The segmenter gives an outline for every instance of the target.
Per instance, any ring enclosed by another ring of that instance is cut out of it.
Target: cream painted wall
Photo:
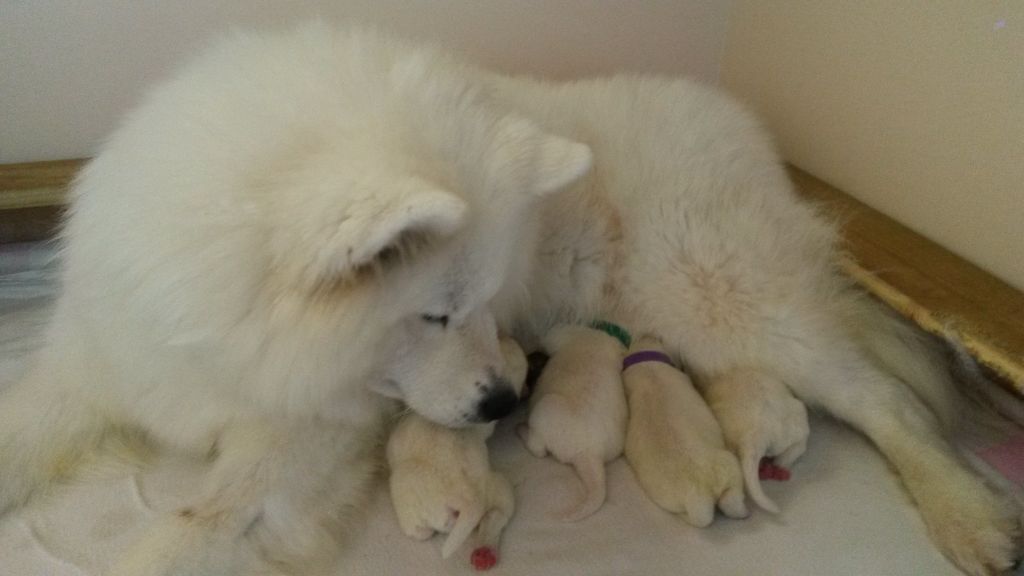
[[[215,1],[99,0],[72,3],[65,0],[0,0],[0,163],[89,156],[128,106],[137,100],[142,89],[228,24],[279,24],[318,14],[331,19],[347,18],[384,23],[407,33],[437,38],[468,51],[483,62],[509,70],[534,72],[550,76],[571,76],[619,70],[643,70],[695,75],[709,81],[716,81],[731,0],[291,0],[219,0]]]
[[[738,0],[733,8],[721,82],[756,107],[774,131],[787,158],[1024,290],[1024,55],[1024,3],[1020,0],[775,0]]]
[[[693,75],[714,82],[722,60],[723,83],[757,108],[776,134],[786,157],[1024,289],[1024,235],[1018,230],[1024,218],[1024,1],[1018,0],[589,0],[235,0],[166,2],[133,0],[0,0],[0,163],[89,156],[142,89],[228,24],[275,25],[314,15],[384,23],[411,34],[440,39],[495,67],[562,77],[623,70],[642,70]]]

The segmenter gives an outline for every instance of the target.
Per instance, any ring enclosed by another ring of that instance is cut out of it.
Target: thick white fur
[[[442,548],[442,557],[447,558],[475,533],[474,546],[489,546],[496,550],[501,533],[514,512],[514,497],[511,485],[505,477],[490,468],[486,440],[493,432],[494,422],[455,430],[438,425],[410,412],[396,425],[389,438],[386,450],[390,476],[389,480],[391,500],[401,529],[408,537],[423,541],[438,532],[449,534]],[[525,381],[528,364],[521,348],[512,339],[502,338],[501,343],[506,362],[506,376],[519,393]]]
[[[805,452],[809,433],[808,415],[805,405],[794,397],[782,382],[763,372],[738,370],[714,381],[705,392],[705,397],[724,434],[725,442],[739,457],[747,489],[753,501],[766,510],[775,513],[779,512],[778,506],[763,492],[759,477],[759,463],[764,456],[774,457],[776,464],[788,468]]]
[[[531,323],[562,314],[599,315],[627,324],[634,332],[655,334],[680,357],[703,389],[741,369],[778,378],[806,405],[823,409],[866,434],[893,464],[920,510],[929,534],[945,555],[968,574],[994,574],[1011,567],[1020,552],[1020,525],[1017,507],[970,469],[945,438],[960,400],[935,342],[926,340],[862,295],[840,271],[837,226],[797,197],[768,136],[748,112],[722,94],[686,81],[622,76],[553,85],[528,79],[491,76],[490,81],[514,109],[561,133],[588,143],[594,152],[595,171],[575,187],[546,201],[544,247],[529,283],[536,298],[531,316],[507,312],[528,334],[536,332]],[[735,402],[755,402],[754,395],[735,395]]]
[[[667,364],[658,362],[645,362],[631,366],[623,371],[622,378],[629,406],[629,422],[627,428],[624,453],[645,493],[663,509],[682,515],[687,522],[698,527],[708,526],[714,518],[716,504],[729,517],[742,518],[749,514],[744,501],[744,479],[736,456],[727,450],[718,422],[686,374]],[[664,351],[657,339],[644,337],[634,341],[629,353],[647,350]]]
[[[530,255],[539,201],[585,173],[592,159],[587,147],[544,132],[536,124],[488,102],[471,69],[444,53],[410,45],[371,31],[344,32],[316,23],[284,34],[233,34],[150,93],[78,178],[63,238],[63,290],[43,348],[31,373],[0,397],[0,511],[17,504],[72,466],[77,455],[94,448],[111,425],[142,427],[158,444],[200,455],[219,454],[205,490],[188,510],[159,524],[112,571],[129,575],[247,573],[271,566],[305,575],[331,563],[339,527],[360,501],[377,465],[379,433],[392,407],[378,392],[401,399],[419,413],[444,425],[462,426],[474,421],[479,403],[504,367],[488,303]]]
[[[202,453],[218,447],[217,470],[193,511],[168,523],[176,538],[151,538],[164,548],[139,548],[134,575],[181,573],[174,565],[188,559],[210,567],[224,559],[216,545],[253,547],[277,566],[326,548],[323,527],[355,506],[372,473],[370,449],[389,407],[373,390],[400,398],[432,421],[458,426],[469,423],[487,377],[502,367],[495,326],[510,330],[529,348],[556,323],[608,319],[660,337],[670,352],[683,356],[698,385],[706,387],[740,369],[777,377],[804,403],[827,411],[868,435],[899,472],[937,546],[966,572],[985,575],[1010,566],[1019,551],[1016,510],[965,465],[942,436],[957,400],[936,350],[861,296],[839,272],[836,227],[795,196],[768,136],[746,111],[724,95],[686,81],[626,76],[559,84],[489,74],[441,51],[401,42],[374,32],[347,32],[318,23],[281,34],[235,34],[156,88],[110,139],[76,183],[64,240],[63,293],[35,369],[0,398],[0,510],[18,504],[96,444],[110,423],[138,425],[166,445]],[[446,327],[421,321],[421,314],[449,316]]]
[[[584,326],[560,325],[552,329],[544,338],[542,344],[551,357],[540,376],[530,398],[528,421],[517,429],[528,450],[537,457],[543,457],[549,453],[559,461],[574,467],[582,483],[583,493],[579,501],[559,515],[566,521],[579,521],[593,514],[603,505],[606,497],[605,463],[622,455],[628,413],[620,373],[624,349],[617,339],[601,331]]]

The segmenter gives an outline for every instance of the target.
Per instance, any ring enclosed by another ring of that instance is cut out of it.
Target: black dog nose
[[[497,420],[506,416],[512,412],[518,403],[518,398],[514,391],[509,387],[502,386],[489,393],[486,397],[481,400],[478,406],[477,410],[480,420],[486,422]]]

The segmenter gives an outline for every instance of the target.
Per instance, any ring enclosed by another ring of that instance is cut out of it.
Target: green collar
[[[602,320],[599,320],[592,323],[592,328],[602,331],[615,338],[622,343],[624,347],[628,349],[630,347],[632,339],[628,331],[624,328],[611,322]]]

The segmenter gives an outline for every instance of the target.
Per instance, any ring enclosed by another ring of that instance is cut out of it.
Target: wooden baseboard
[[[52,237],[56,232],[67,196],[67,188],[85,161],[81,159],[64,160],[0,165],[0,244],[44,240]]]
[[[1013,388],[1017,394],[1024,395],[1024,304],[1024,294],[983,270],[899,223],[805,172],[791,166],[790,174],[800,194],[821,204],[842,221],[846,248],[852,258],[845,263],[846,271],[874,295],[930,333],[954,339],[964,345],[971,354]]]
[[[843,222],[846,248],[852,257],[845,265],[846,271],[874,295],[929,332],[958,340],[984,365],[1010,385],[1015,392],[1024,395],[1024,294],[926,238],[798,168],[790,167],[790,174],[800,194],[822,205]],[[47,162],[0,165],[0,243],[46,239],[55,231],[66,196],[66,188],[85,161],[76,159]]]
[[[85,159],[68,159],[62,160],[7,164],[0,164],[0,195],[6,195],[21,191],[28,191],[46,189],[65,189],[86,161]]]

